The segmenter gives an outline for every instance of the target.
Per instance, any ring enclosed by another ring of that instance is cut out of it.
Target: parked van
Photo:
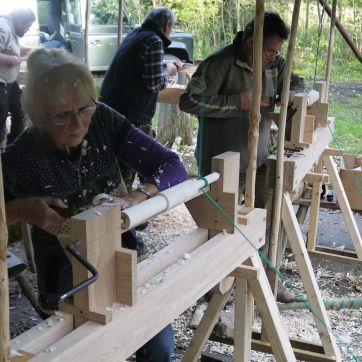
[[[0,14],[6,13],[17,7],[31,7],[36,15],[36,21],[22,40],[22,44],[33,47],[39,46],[50,47],[65,47],[78,57],[84,59],[85,54],[84,45],[86,0],[11,0],[10,4],[5,4],[5,0],[0,3]],[[89,63],[92,72],[106,72],[118,46],[118,0],[90,0],[90,9],[88,43]],[[172,43],[165,53],[169,54],[165,58],[177,59],[187,62],[191,62],[193,57],[193,36],[175,28],[172,33],[170,39]],[[123,38],[136,27],[133,17],[124,5],[122,28]]]

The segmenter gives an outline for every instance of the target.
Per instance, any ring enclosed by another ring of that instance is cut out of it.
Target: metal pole
[[[361,52],[348,34],[343,26],[339,21],[337,18],[335,22],[337,28],[349,46],[356,56],[358,60],[362,63],[362,54]],[[325,4],[324,0],[319,0],[319,2],[323,5],[325,9],[327,14],[331,17],[332,10],[331,9],[329,5]]]

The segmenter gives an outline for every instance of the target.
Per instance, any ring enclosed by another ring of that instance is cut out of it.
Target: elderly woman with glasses
[[[122,207],[127,207],[145,200],[159,191],[186,180],[186,172],[177,155],[163,147],[133,126],[122,116],[104,104],[95,101],[96,93],[91,74],[85,65],[80,63],[70,54],[63,50],[55,49],[50,50],[40,49],[33,52],[28,58],[28,72],[23,99],[24,109],[32,124],[13,144],[8,147],[2,157],[4,175],[6,210],[8,223],[25,220],[32,224],[32,235],[37,271],[40,305],[45,309],[57,309],[56,296],[70,288],[72,281],[72,273],[71,266],[60,245],[57,236],[57,227],[64,231],[69,216],[79,212],[98,201],[97,194],[107,194],[117,198]],[[137,361],[170,361],[173,347],[173,331],[169,325],[137,352]],[[137,189],[127,194],[119,167],[119,162],[125,162],[142,176],[143,184]],[[130,234],[122,238],[125,247],[136,248],[136,239]]]

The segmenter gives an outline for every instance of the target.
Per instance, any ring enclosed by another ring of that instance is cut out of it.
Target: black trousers
[[[17,82],[13,82],[8,84],[0,83],[0,142],[2,142],[6,135],[6,121],[9,111],[11,115],[11,125],[10,132],[7,138],[7,145],[13,142],[19,134],[23,131],[25,126],[24,115],[21,104],[21,90]]]

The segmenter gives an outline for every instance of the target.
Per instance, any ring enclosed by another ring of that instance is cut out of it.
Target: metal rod
[[[361,52],[346,31],[344,27],[337,18],[336,20],[336,26],[340,33],[356,56],[358,60],[362,63],[362,54]],[[319,1],[323,7],[324,6],[326,12],[331,18],[332,11],[330,7],[330,6],[325,3],[325,0],[319,0]]]
[[[93,276],[83,282],[80,283],[68,291],[62,294],[58,297],[58,302],[66,299],[73,295],[77,292],[89,285],[95,282],[98,278],[98,273],[96,269],[84,258],[81,255],[78,251],[77,252],[76,246],[79,241],[76,241],[72,243],[68,245],[67,245],[65,249],[83,265],[87,270],[91,272],[92,275]]]

